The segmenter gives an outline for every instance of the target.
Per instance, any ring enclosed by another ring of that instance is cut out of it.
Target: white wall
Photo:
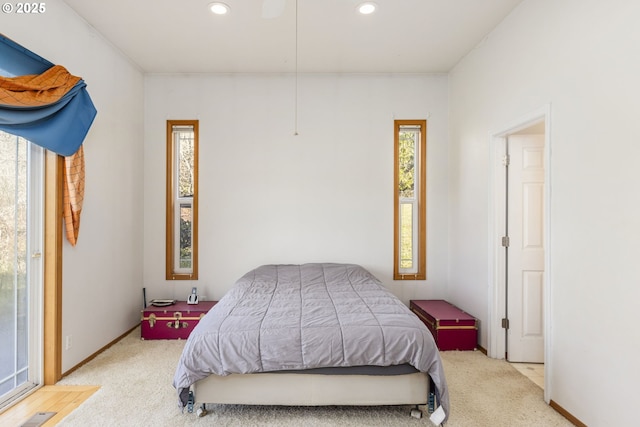
[[[482,344],[487,345],[489,278],[487,227],[489,219],[489,134],[550,102],[551,106],[551,170],[550,242],[546,245],[550,252],[551,336],[547,338],[551,348],[546,375],[550,375],[549,397],[588,426],[636,424],[634,404],[640,401],[636,360],[640,345],[640,333],[636,323],[640,293],[640,271],[637,260],[640,254],[640,193],[636,185],[640,180],[640,129],[637,124],[640,107],[640,57],[639,2],[632,0],[526,0],[450,73],[451,106],[450,191],[451,224],[449,298],[480,317],[483,323]]]
[[[143,74],[127,60],[60,0],[48,0],[46,12],[40,15],[0,14],[0,30],[4,35],[54,63],[63,65],[73,74],[83,77],[98,113],[85,141],[86,189],[78,243],[74,248],[65,240],[63,250],[63,342],[70,334],[73,346],[68,350],[63,349],[62,372],[68,370],[139,322],[142,294],[143,150]]]
[[[144,281],[149,298],[185,298],[194,285],[209,299],[219,299],[245,271],[266,263],[353,262],[367,267],[403,300],[445,296],[447,268],[447,205],[448,81],[447,76],[347,75],[300,75],[299,82],[298,136],[295,136],[294,75],[150,75],[145,78],[145,255]],[[427,281],[395,283],[391,280],[393,264],[393,119],[428,119],[428,238]],[[165,222],[165,131],[167,119],[200,119],[199,281],[167,283],[164,278]]]

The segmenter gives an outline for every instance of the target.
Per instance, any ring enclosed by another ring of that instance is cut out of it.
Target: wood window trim
[[[166,272],[166,280],[198,280],[198,179],[199,171],[198,167],[199,143],[199,120],[167,120],[166,125],[166,223],[166,256],[165,260]],[[195,142],[194,151],[194,191],[192,207],[192,273],[188,274],[179,273],[175,273],[173,268],[174,258],[173,250],[174,246],[174,211],[173,207],[174,195],[174,176],[173,172],[174,156],[172,132],[175,125],[193,125]]]
[[[426,175],[427,155],[426,157],[427,145],[426,137],[427,131],[427,120],[394,120],[394,263],[393,280],[426,280]],[[399,182],[399,175],[398,171],[399,163],[399,131],[401,126],[411,126],[409,125],[420,126],[421,130],[419,154],[419,166],[418,217],[418,245],[419,249],[418,260],[418,273],[406,274],[399,273],[399,253],[400,249],[399,244],[400,237],[399,222],[399,196],[398,192]]]

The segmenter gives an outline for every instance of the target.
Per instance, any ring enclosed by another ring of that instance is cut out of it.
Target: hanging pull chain
[[[298,0],[296,0],[295,3],[295,83],[294,106],[294,136],[298,136]]]

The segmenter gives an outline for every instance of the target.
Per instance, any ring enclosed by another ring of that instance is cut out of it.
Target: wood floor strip
[[[39,389],[0,415],[0,425],[5,426],[19,426],[25,422],[37,412],[56,412],[56,415],[43,424],[43,427],[52,427],[78,407],[99,389],[99,386],[74,386],[64,385],[58,386],[55,385],[51,386],[44,386]]]

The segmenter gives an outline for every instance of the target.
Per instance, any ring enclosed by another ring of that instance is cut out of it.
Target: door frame
[[[64,157],[47,150],[45,156],[44,240],[44,284],[43,303],[44,307],[43,330],[43,385],[54,385],[62,376],[62,236],[63,223],[62,218],[63,179]]]
[[[545,371],[551,372],[551,337],[552,285],[550,278],[551,228],[551,138],[551,104],[547,104],[521,117],[490,133],[489,156],[490,160],[489,211],[489,295],[488,356],[493,358],[504,359],[506,350],[505,335],[501,322],[504,315],[506,293],[505,286],[505,251],[500,242],[504,234],[506,218],[505,193],[506,181],[503,160],[506,150],[507,136],[541,122],[545,123],[544,148],[545,171],[544,176],[544,219],[545,261],[543,302],[544,310],[544,355]],[[551,387],[550,375],[545,375],[544,400],[549,403]]]

